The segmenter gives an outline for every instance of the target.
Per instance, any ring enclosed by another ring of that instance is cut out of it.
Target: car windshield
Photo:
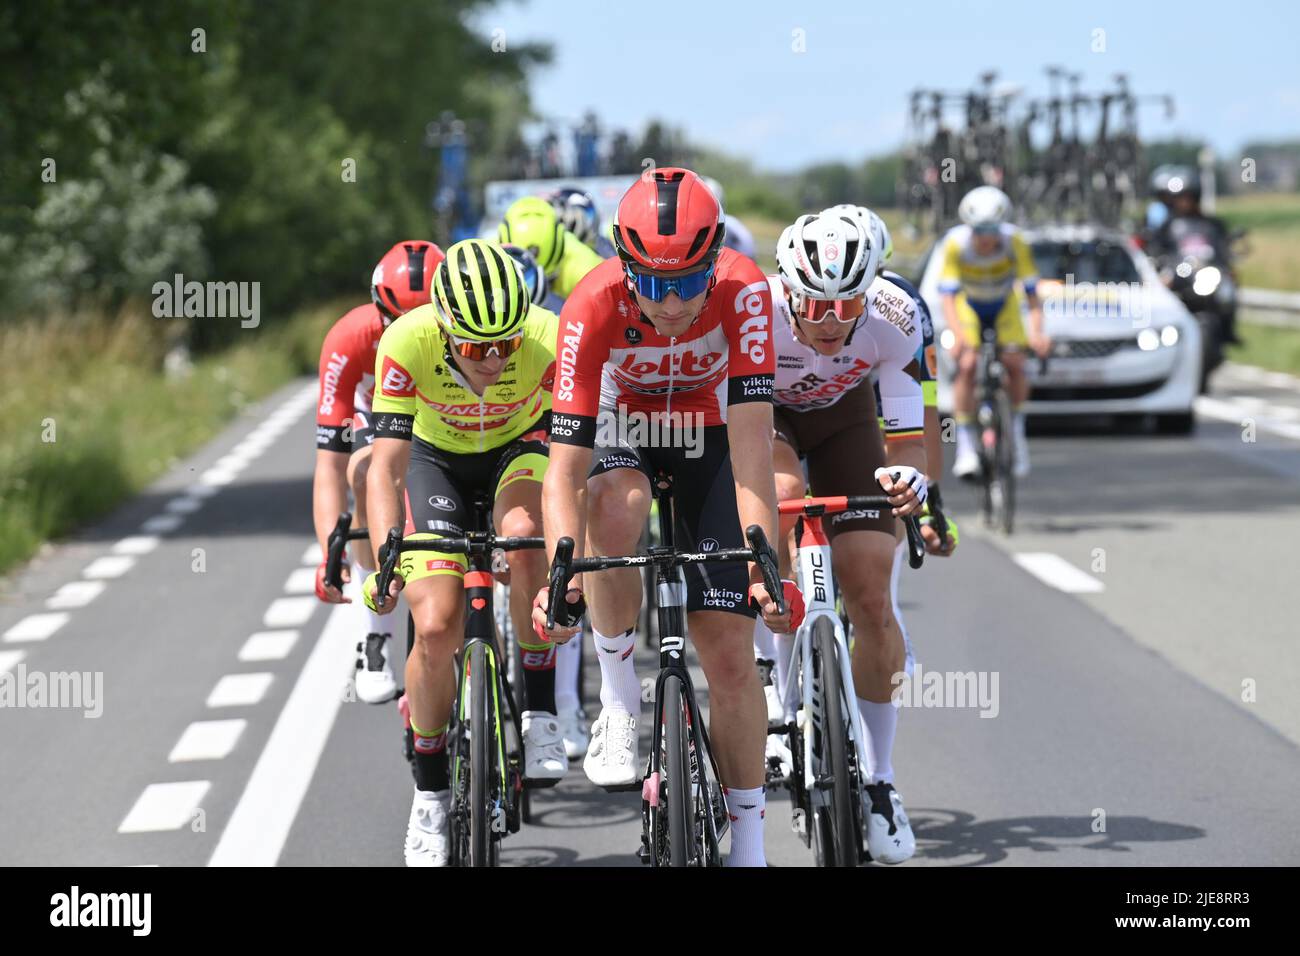
[[[1129,253],[1122,245],[1104,239],[1080,241],[1065,241],[1040,239],[1032,242],[1031,246],[1039,277],[1064,281],[1072,274],[1074,282],[1141,282],[1140,277]]]

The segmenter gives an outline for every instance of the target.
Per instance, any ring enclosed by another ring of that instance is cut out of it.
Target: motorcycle
[[[1243,233],[1235,232],[1225,239],[1212,221],[1191,220],[1181,224],[1173,252],[1163,257],[1160,266],[1161,277],[1194,316],[1201,328],[1202,358],[1199,390],[1203,395],[1207,391],[1209,375],[1223,362],[1225,346],[1235,340],[1234,335],[1238,291],[1229,256],[1228,243],[1241,238]]]

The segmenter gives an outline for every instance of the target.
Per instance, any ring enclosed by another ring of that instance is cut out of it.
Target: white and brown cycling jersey
[[[886,440],[916,438],[924,432],[924,403],[916,356],[922,341],[921,321],[915,303],[905,290],[878,276],[867,289],[865,314],[843,349],[834,356],[824,356],[795,338],[790,306],[780,277],[768,276],[775,312],[773,335],[776,363],[773,399],[778,408],[798,413],[833,407],[847,393],[862,386],[874,370],[878,376]]]

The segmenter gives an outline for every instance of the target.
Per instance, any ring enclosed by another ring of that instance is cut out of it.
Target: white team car
[[[1053,343],[1046,374],[1038,375],[1038,360],[1030,355],[1027,365],[1033,387],[1026,410],[1031,414],[1072,416],[1153,415],[1160,431],[1185,434],[1194,428],[1193,402],[1197,395],[1201,361],[1201,334],[1198,324],[1179,299],[1162,284],[1148,258],[1126,237],[1117,231],[1086,226],[1028,228],[1023,235],[1032,250],[1039,276],[1038,293],[1043,304],[1045,329]],[[942,263],[942,240],[929,251],[918,288],[931,310],[939,352],[938,403],[942,410],[951,411],[951,383],[955,368],[947,348],[953,334],[946,329],[938,284]]]

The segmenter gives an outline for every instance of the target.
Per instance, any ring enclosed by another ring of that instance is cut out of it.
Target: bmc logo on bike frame
[[[673,659],[680,659],[680,653],[684,648],[684,637],[666,636],[660,639],[660,648],[661,652],[667,651]]]
[[[822,552],[814,549],[809,558],[812,569],[813,599],[816,602],[827,602],[825,582],[825,572]]]

